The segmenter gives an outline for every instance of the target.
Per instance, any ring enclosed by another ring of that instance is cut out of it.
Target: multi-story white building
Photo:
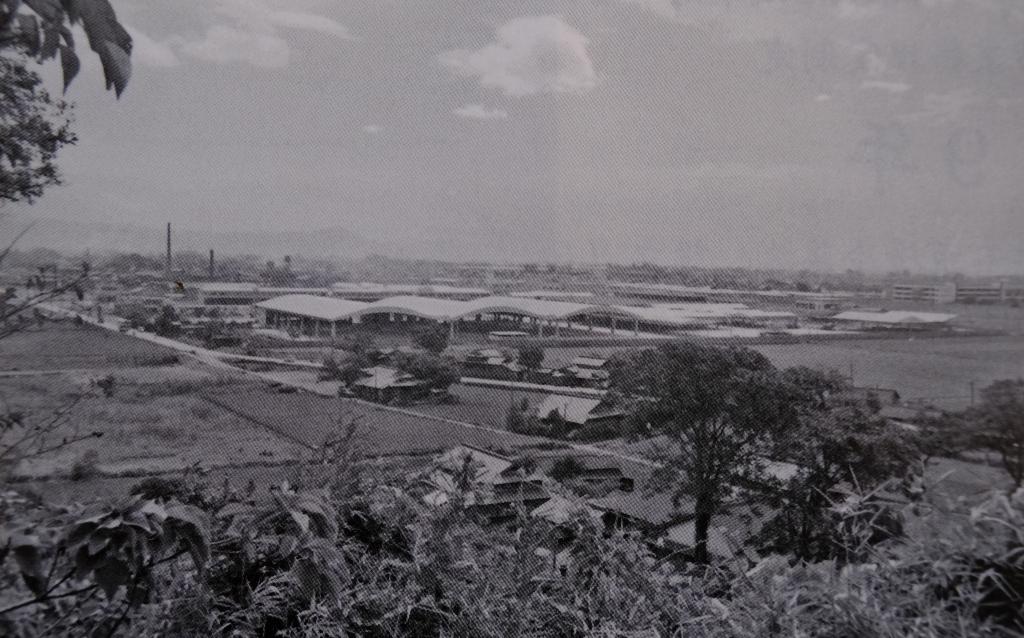
[[[933,283],[898,283],[891,286],[889,296],[892,300],[901,301],[910,301],[934,303],[954,303],[957,299],[957,285],[953,282],[937,282]]]

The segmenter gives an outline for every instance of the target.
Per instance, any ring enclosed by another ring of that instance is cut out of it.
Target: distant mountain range
[[[204,253],[211,249],[222,255],[255,254],[277,259],[285,255],[301,255],[308,258],[327,257],[359,258],[372,254],[394,254],[395,248],[338,227],[283,231],[254,230],[246,231],[216,231],[211,233],[182,225],[172,225],[172,246],[174,251],[193,251]],[[12,236],[30,223],[35,223],[17,244],[19,249],[42,247],[66,253],[76,253],[88,250],[95,253],[111,251],[162,255],[165,249],[166,227],[140,224],[124,224],[41,217],[33,218],[21,214],[11,215],[0,221],[0,235]]]

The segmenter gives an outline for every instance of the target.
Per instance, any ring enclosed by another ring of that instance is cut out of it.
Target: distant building
[[[301,295],[330,296],[330,290],[326,288],[269,287],[254,283],[218,282],[202,282],[200,283],[186,283],[184,292],[186,300],[194,304],[213,306],[249,306],[284,295]]]
[[[895,406],[900,400],[900,396],[897,390],[888,388],[881,388],[852,386],[841,390],[828,398],[833,405],[855,407],[863,407],[875,402],[880,406]]]
[[[611,407],[604,403],[603,399],[554,394],[550,394],[537,407],[537,416],[541,421],[548,422],[559,420],[571,428],[576,429],[582,428],[600,423],[604,424],[620,422],[624,415],[622,411]]]
[[[1004,302],[1004,285],[1000,282],[993,284],[958,285],[956,289],[955,301],[958,303],[971,304],[998,304]]]
[[[795,297],[794,304],[796,308],[807,310],[818,311],[841,310],[849,304],[850,300],[850,295],[845,295],[822,293],[807,293]]]
[[[430,390],[427,384],[422,380],[393,368],[381,366],[377,366],[361,370],[362,378],[358,379],[350,388],[359,398],[380,403],[406,403],[428,395]]]
[[[948,326],[957,315],[951,314],[910,311],[846,311],[835,315],[832,319],[849,327],[864,329],[921,329]]]
[[[409,296],[466,301],[486,296],[490,294],[489,290],[481,288],[459,287],[437,284],[420,285],[414,284],[387,284],[363,282],[359,283],[341,282],[331,285],[331,293],[335,296],[351,300],[367,302],[379,301],[390,297]]]
[[[511,360],[498,349],[480,349],[466,355],[461,364],[463,376],[469,377],[513,381],[520,380],[525,370],[523,366]]]
[[[427,479],[427,487],[431,490],[423,497],[426,503],[437,506],[445,504],[455,498],[463,498],[468,509],[492,522],[497,522],[514,517],[519,507],[534,510],[549,500],[551,496],[543,486],[543,476],[535,473],[508,472],[513,466],[513,461],[507,457],[473,446],[463,444],[453,448],[435,459],[436,468]]]
[[[933,303],[954,303],[957,299],[957,285],[953,282],[935,282],[933,283],[899,283],[890,286],[889,297],[894,300],[901,301],[911,301]]]

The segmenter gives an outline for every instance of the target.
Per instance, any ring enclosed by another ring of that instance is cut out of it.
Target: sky
[[[150,225],[172,222],[204,232],[345,229],[398,255],[456,260],[612,262],[916,272],[1024,273],[1024,6],[1017,0],[461,0],[344,2],[336,0],[112,0],[135,41],[131,83],[120,101],[104,90],[96,56],[83,54],[83,70],[69,91],[80,142],[59,157],[66,182],[30,206],[13,207],[17,215]],[[51,64],[41,71],[56,86],[58,70]]]

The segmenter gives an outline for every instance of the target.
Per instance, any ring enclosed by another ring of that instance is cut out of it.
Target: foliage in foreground
[[[130,503],[84,512],[78,508],[55,509],[7,494],[2,503],[4,519],[18,522],[6,535],[0,630],[11,636],[34,636],[46,631],[62,635],[208,636],[213,635],[304,636],[729,636],[1011,636],[1024,630],[1024,493],[996,496],[963,517],[954,534],[868,545],[872,524],[854,502],[838,513],[844,537],[860,549],[858,562],[796,562],[775,556],[744,572],[724,567],[678,566],[655,556],[646,545],[584,516],[560,528],[522,516],[506,526],[482,526],[460,504],[428,509],[407,491],[365,478],[358,486],[295,490],[286,485],[258,503],[228,492],[202,495],[194,486],[150,484]],[[39,530],[28,541],[24,527]],[[179,504],[179,496],[199,506]]]

